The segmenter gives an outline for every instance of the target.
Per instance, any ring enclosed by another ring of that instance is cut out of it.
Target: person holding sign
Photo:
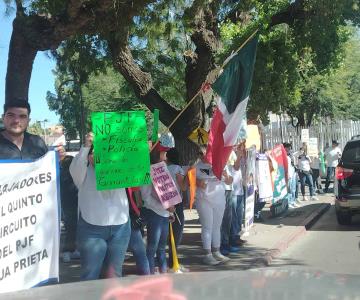
[[[94,166],[93,141],[94,138],[93,133],[88,133],[85,140],[85,144],[72,161],[70,167],[70,172],[78,189],[78,194],[79,210],[80,214],[78,224],[78,243],[81,259],[81,280],[90,280],[99,279],[100,275],[105,259],[108,264],[107,274],[110,276],[122,277],[122,267],[129,242],[131,231],[129,217],[129,206],[126,192],[124,188],[100,191],[96,190],[96,182]]]
[[[145,206],[144,214],[147,224],[147,246],[146,253],[148,258],[151,274],[155,274],[155,254],[158,260],[160,273],[166,273],[167,271],[166,248],[169,231],[169,218],[173,218],[173,214],[175,210],[174,206],[171,206],[167,209],[164,208],[154,188],[153,184],[141,186],[140,190],[142,198],[144,202],[144,208]],[[166,153],[170,148],[164,147],[159,141],[150,154],[150,163],[155,164],[166,160]]]
[[[20,99],[16,99],[13,101],[5,103],[4,108],[3,121],[5,129],[0,132],[0,159],[18,159],[22,160],[33,159],[38,159],[47,153],[48,149],[41,137],[26,132],[30,119],[29,117],[31,110],[29,103],[25,100]]]
[[[220,253],[221,233],[220,234],[222,220],[225,208],[225,187],[224,182],[219,180],[214,174],[211,165],[206,160],[206,147],[201,146],[199,152],[200,160],[196,165],[197,186],[196,205],[199,215],[202,227],[201,236],[205,255],[203,260],[204,264],[211,265],[216,265],[221,262],[225,262],[230,259]],[[231,175],[230,177],[225,170],[223,177],[226,184],[231,184],[232,182]]]

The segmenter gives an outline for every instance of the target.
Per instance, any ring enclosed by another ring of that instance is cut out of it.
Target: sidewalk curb
[[[329,203],[323,203],[320,207],[313,212],[310,216],[305,219],[302,225],[303,226],[308,230],[318,221],[321,217],[331,206],[331,204]]]
[[[328,203],[324,203],[307,217],[303,222],[294,232],[290,234],[280,241],[279,241],[270,249],[267,252],[263,258],[258,258],[267,266],[269,266],[275,258],[281,255],[290,245],[296,241],[301,237],[306,234],[307,230],[311,228],[320,218],[332,205]]]

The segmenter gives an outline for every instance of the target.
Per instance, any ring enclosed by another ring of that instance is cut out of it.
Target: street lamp
[[[49,122],[47,119],[43,119],[45,120],[39,122],[43,123],[44,129],[44,139],[46,145],[47,143],[47,138],[46,127],[46,123]]]

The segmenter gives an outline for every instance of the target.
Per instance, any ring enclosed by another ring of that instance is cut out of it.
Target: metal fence
[[[318,122],[309,127],[299,127],[295,128],[290,122],[284,120],[278,116],[278,120],[271,122],[268,126],[264,127],[262,137],[262,144],[264,149],[271,149],[278,143],[287,142],[291,142],[295,151],[301,147],[301,129],[309,129],[309,134],[310,138],[317,138],[319,149],[324,149],[327,145],[331,145],[332,140],[338,140],[340,148],[343,148],[348,140],[355,135],[360,135],[360,121],[343,120],[339,120],[331,122],[323,121]]]

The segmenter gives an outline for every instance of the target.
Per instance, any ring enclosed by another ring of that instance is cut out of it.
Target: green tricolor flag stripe
[[[235,111],[239,103],[247,98],[250,94],[257,47],[258,38],[257,36],[251,40],[235,55],[232,58],[225,67],[223,72],[212,86],[212,89],[221,97],[221,101],[225,106],[229,115]]]
[[[158,109],[154,109],[153,116],[153,124],[152,141],[153,143],[157,142],[158,138],[158,134],[159,118],[159,111]]]

